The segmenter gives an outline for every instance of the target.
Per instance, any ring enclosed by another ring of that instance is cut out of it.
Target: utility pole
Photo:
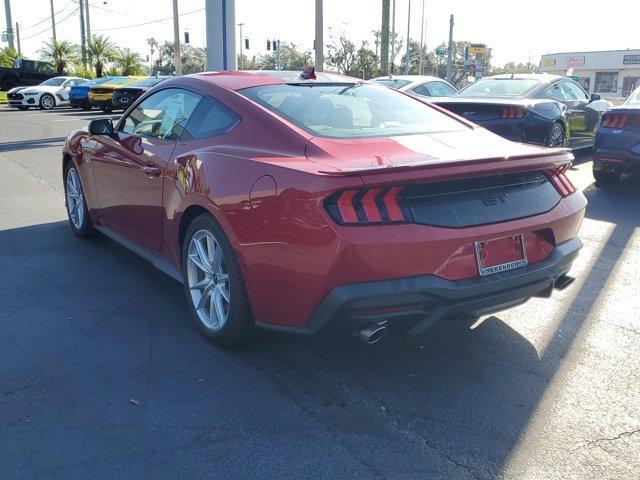
[[[396,54],[395,50],[396,40],[396,22],[395,18],[396,10],[396,0],[392,0],[392,28],[390,44],[391,48],[390,65],[390,74],[393,74],[395,69],[395,58]]]
[[[5,4],[6,26],[6,33],[7,37],[8,45],[10,49],[14,49],[14,40],[13,29],[12,25],[13,25],[12,19],[11,12],[10,0],[5,0]]]
[[[90,17],[90,13],[89,8],[90,10],[89,0],[85,0],[86,18],[86,26],[87,44],[88,46],[90,41],[91,43],[91,32]],[[92,66],[93,62],[91,51],[92,50],[88,50],[88,56],[90,67]]]
[[[447,71],[447,81],[451,83],[452,81],[452,73],[453,51],[453,36],[454,20],[454,16],[452,13],[450,16],[449,38],[448,45]]]
[[[55,20],[54,7],[53,0],[50,0],[51,19],[52,23],[52,37],[55,43],[56,39],[56,27]]]
[[[380,71],[382,76],[388,75],[389,69],[389,28],[390,0],[382,0],[382,14],[381,27],[380,50]]]
[[[408,15],[407,32],[407,36],[406,55],[405,60],[406,62],[404,70],[404,74],[409,74],[411,65],[410,58],[410,31],[411,9],[411,0],[409,0],[408,5]]]
[[[174,56],[175,72],[176,76],[182,75],[182,69],[180,47],[179,23],[178,12],[178,0],[173,0],[173,12],[174,34]]]
[[[244,23],[239,23],[238,26],[239,26],[240,44],[240,62],[239,69],[242,70],[243,68],[243,27]]]
[[[315,40],[314,44],[315,50],[315,70],[322,73],[324,66],[324,53],[323,49],[324,45],[323,36],[323,0],[315,0]]]
[[[80,0],[79,5],[80,22],[81,42],[81,57],[82,63],[85,68],[87,67],[86,48],[85,24],[84,9],[84,1]]]
[[[19,56],[21,56],[21,50],[20,35],[19,24],[20,23],[16,22],[16,31],[17,47],[17,51]]]
[[[422,9],[421,32],[420,48],[419,57],[419,75],[423,75],[423,70],[424,54],[423,56],[424,48],[424,44],[425,38],[424,40],[425,18],[425,0],[422,0]]]

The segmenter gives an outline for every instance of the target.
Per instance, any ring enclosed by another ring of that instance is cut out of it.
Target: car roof
[[[527,79],[536,80],[542,82],[552,82],[559,79],[564,78],[570,78],[559,75],[556,75],[544,73],[540,74],[536,73],[528,73],[524,74],[499,74],[483,78],[486,79]]]
[[[438,77],[422,75],[389,75],[387,76],[383,76],[372,79],[373,81],[380,80],[408,80],[414,82],[420,82],[437,80],[440,81],[446,81]]]
[[[307,79],[301,78],[301,71],[267,70],[247,70],[237,71],[226,70],[222,71],[215,71],[205,72],[189,75],[186,77],[195,77],[216,85],[232,90],[238,90],[255,86],[294,83],[353,83],[362,82],[363,80],[348,76],[330,72],[315,72],[316,79]]]

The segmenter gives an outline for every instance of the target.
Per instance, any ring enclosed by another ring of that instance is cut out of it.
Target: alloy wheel
[[[72,224],[79,231],[82,227],[85,214],[84,201],[82,188],[79,177],[75,168],[72,168],[68,171],[66,183],[66,191],[67,207]]]
[[[223,328],[227,321],[229,314],[231,295],[229,283],[229,278],[222,249],[219,243],[210,231],[203,229],[195,232],[190,241],[187,254],[187,279],[191,300],[200,321],[210,330],[217,331]]]
[[[47,94],[45,94],[41,99],[41,105],[42,105],[44,109],[48,110],[53,108],[54,106],[54,101],[52,96]]]
[[[552,128],[549,139],[549,147],[563,147],[565,142],[564,135],[564,129],[560,124],[556,123]]]

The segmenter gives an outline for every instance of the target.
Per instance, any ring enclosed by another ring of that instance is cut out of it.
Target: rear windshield
[[[167,77],[161,78],[163,77],[152,77],[144,79],[135,82],[129,85],[129,87],[151,87],[156,85],[162,82],[167,79]]]
[[[86,86],[94,86],[101,85],[101,84],[109,82],[113,78],[111,77],[100,77],[102,78],[97,78],[81,84],[81,85]]]
[[[301,128],[315,135],[333,138],[354,138],[419,134],[465,130],[467,126],[417,100],[385,87],[366,83],[330,84],[307,84],[283,84],[253,87],[241,90],[242,94]]]
[[[105,82],[111,85],[123,85],[131,83],[135,81],[136,80],[135,78],[127,77],[114,77],[116,78],[112,78],[109,82]]]
[[[458,92],[457,96],[520,96],[524,95],[540,83],[533,79],[493,79],[489,78],[480,80],[475,83],[470,85],[462,91]]]
[[[631,106],[636,108],[640,108],[640,85],[636,90],[631,93],[624,103],[625,106]]]
[[[409,84],[411,82],[407,80],[393,79],[374,79],[373,81],[382,85],[393,88],[398,89],[403,87]]]

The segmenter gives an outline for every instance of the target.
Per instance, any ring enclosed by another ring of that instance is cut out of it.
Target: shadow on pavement
[[[7,152],[25,150],[44,148],[59,146],[61,146],[66,139],[66,137],[53,137],[43,139],[29,140],[10,142],[4,142],[0,143],[0,152]]]

